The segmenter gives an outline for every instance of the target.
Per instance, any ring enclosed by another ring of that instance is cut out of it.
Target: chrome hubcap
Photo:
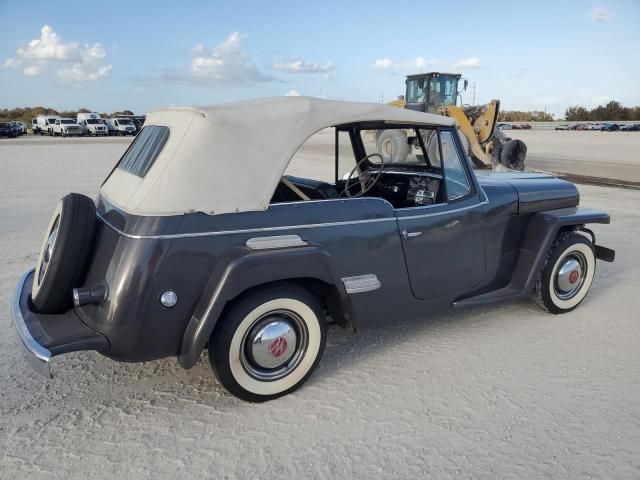
[[[241,361],[244,368],[251,376],[260,380],[267,381],[276,380],[285,376],[297,367],[304,356],[308,343],[308,335],[306,327],[302,319],[294,312],[282,310],[277,310],[264,315],[256,320],[243,339],[242,346]]]
[[[565,300],[572,298],[578,292],[582,286],[587,272],[587,260],[581,252],[571,252],[559,262],[559,267],[556,274],[555,281],[555,293],[560,299]]]
[[[44,278],[52,257],[54,248],[58,234],[59,230],[59,216],[55,221],[46,243],[44,249],[41,263],[38,274],[38,283],[40,284]]]

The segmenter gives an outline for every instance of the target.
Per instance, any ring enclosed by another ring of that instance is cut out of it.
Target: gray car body
[[[29,301],[30,281],[28,273],[18,287],[15,306],[29,330],[25,345],[35,343],[51,356],[77,350],[94,350],[119,361],[146,361],[175,355],[184,369],[194,366],[227,306],[245,291],[263,285],[282,281],[299,283],[323,296],[328,313],[341,325],[356,330],[375,323],[391,323],[402,317],[424,316],[441,308],[475,306],[519,298],[528,295],[553,241],[561,230],[578,228],[590,223],[609,223],[607,213],[578,208],[579,196],[575,185],[552,176],[533,173],[483,173],[476,176],[467,157],[466,166],[474,191],[458,201],[397,210],[381,197],[343,198],[275,203],[264,211],[211,215],[200,213],[160,217],[131,215],[120,210],[99,196],[96,200],[97,227],[83,285],[88,287],[106,281],[109,293],[104,303],[78,306],[63,315],[45,316],[32,312]],[[251,239],[297,235],[301,241],[291,246],[253,249]],[[364,275],[375,276],[377,283],[360,291],[347,289],[350,279]],[[177,305],[166,309],[158,299],[167,289],[177,293]]]

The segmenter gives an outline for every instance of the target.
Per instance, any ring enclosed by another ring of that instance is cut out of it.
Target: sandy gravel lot
[[[0,479],[61,479],[290,478],[362,478],[603,479],[640,477],[640,240],[640,191],[581,186],[582,204],[611,212],[613,225],[595,227],[600,242],[618,250],[616,264],[599,263],[592,291],[580,308],[564,316],[552,316],[525,302],[406,321],[390,318],[386,328],[362,331],[354,337],[332,327],[324,359],[308,383],[293,395],[262,405],[245,404],[226,393],[212,378],[205,355],[195,368],[184,372],[173,359],[140,364],[120,364],[88,351],[53,359],[56,378],[48,382],[30,370],[23,360],[7,313],[19,274],[33,266],[47,220],[58,198],[72,190],[92,195],[128,142],[120,139],[28,140],[0,143],[0,332]]]
[[[599,177],[640,182],[640,132],[563,131],[525,130],[511,130],[505,132],[509,136],[523,140],[527,144],[528,150],[526,164],[530,167],[554,172]]]

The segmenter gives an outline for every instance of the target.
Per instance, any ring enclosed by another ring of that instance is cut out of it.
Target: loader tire
[[[376,144],[378,152],[383,158],[385,163],[389,162],[394,163],[405,162],[410,151],[411,147],[408,142],[406,131],[393,129],[395,130],[384,130],[379,133]]]
[[[523,171],[524,169],[527,148],[525,144],[522,140],[512,139],[503,145],[500,154],[500,163],[509,169],[519,171]]]

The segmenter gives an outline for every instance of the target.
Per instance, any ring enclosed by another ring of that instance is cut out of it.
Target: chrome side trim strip
[[[248,239],[245,244],[249,249],[256,250],[293,247],[309,245],[298,235],[281,235],[279,236],[274,236],[256,237]]]
[[[214,236],[237,234],[245,234],[315,228],[324,227],[331,227],[371,223],[388,222],[396,222],[397,220],[423,218],[450,214],[479,207],[489,202],[481,202],[477,204],[452,210],[446,210],[418,215],[355,220],[332,222],[309,224],[291,225],[272,227],[202,232],[158,235],[140,235],[128,234],[109,223],[100,213],[96,212],[96,216],[99,220],[118,234],[131,239],[172,239]],[[412,208],[427,208],[440,207],[448,204],[438,204],[422,207],[409,207]]]
[[[381,287],[381,283],[375,274],[366,274],[362,275],[342,278],[342,281],[348,294],[362,293],[376,290]]]
[[[207,232],[200,232],[176,234],[156,235],[138,235],[128,234],[117,228],[112,225],[98,213],[96,213],[97,218],[117,233],[128,238],[135,239],[170,239],[199,237],[214,236],[236,234],[256,233],[299,229],[305,229],[323,227],[330,227],[368,223],[388,222],[389,221],[395,222],[397,218],[393,217],[357,220],[323,223],[294,225],[245,229],[231,230]]]
[[[11,307],[11,316],[16,330],[22,343],[25,358],[31,367],[37,372],[45,377],[52,378],[49,362],[51,358],[51,352],[41,345],[34,339],[25,323],[20,307],[20,301],[27,278],[34,273],[33,269],[24,273],[17,285],[15,295]]]

